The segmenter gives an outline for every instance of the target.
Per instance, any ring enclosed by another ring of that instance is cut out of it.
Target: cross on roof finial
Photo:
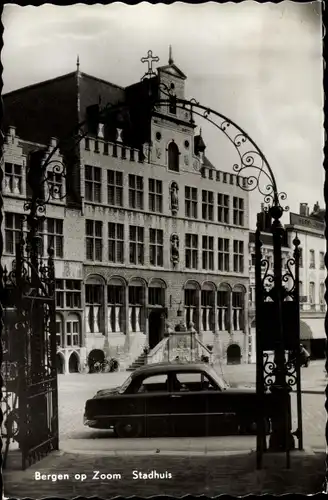
[[[159,57],[157,56],[153,56],[152,50],[149,50],[147,53],[147,57],[140,58],[142,63],[147,62],[148,64],[148,70],[142,78],[142,79],[147,78],[151,78],[152,76],[156,76],[156,74],[153,70],[153,62],[157,62],[159,61]]]

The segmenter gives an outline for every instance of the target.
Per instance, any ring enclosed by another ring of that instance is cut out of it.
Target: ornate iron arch
[[[194,124],[194,115],[198,116],[205,119],[223,133],[234,147],[238,154],[240,160],[239,164],[235,163],[232,167],[237,176],[237,182],[239,187],[244,190],[250,192],[257,189],[263,196],[265,204],[267,205],[266,210],[271,210],[273,219],[280,219],[284,211],[289,211],[289,206],[282,206],[281,202],[287,200],[287,193],[278,191],[276,180],[272,169],[264,153],[246,131],[228,117],[209,107],[203,106],[200,102],[193,98],[189,100],[178,98],[174,95],[172,89],[168,87],[165,83],[159,83],[159,92],[164,94],[165,98],[153,99],[151,106],[151,112],[160,112],[158,108],[167,107],[172,103],[173,98],[177,109],[185,110],[190,113],[189,123]]]

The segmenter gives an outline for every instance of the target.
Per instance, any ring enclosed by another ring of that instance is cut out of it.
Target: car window
[[[176,373],[176,379],[173,375],[172,382],[173,386],[173,390],[178,391],[192,391],[213,390],[217,390],[216,384],[210,380],[206,374],[202,372],[184,372],[182,373]]]
[[[137,391],[138,393],[149,392],[168,392],[168,375],[166,374],[158,374],[160,375],[155,375],[149,376],[144,379],[143,380]]]

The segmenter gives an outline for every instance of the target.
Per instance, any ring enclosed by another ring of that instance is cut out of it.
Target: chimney
[[[308,203],[300,203],[300,207],[299,214],[302,216],[309,216],[309,210]]]

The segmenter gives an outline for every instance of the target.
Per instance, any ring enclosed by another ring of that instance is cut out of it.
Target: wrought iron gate
[[[293,434],[298,438],[298,449],[303,449],[302,415],[301,398],[301,375],[300,368],[301,362],[300,337],[299,277],[300,241],[297,236],[293,241],[293,256],[287,259],[285,270],[282,264],[282,242],[286,232],[280,222],[282,211],[273,206],[268,209],[268,214],[270,218],[273,241],[273,269],[270,269],[269,262],[262,254],[261,230],[263,230],[261,213],[258,217],[255,244],[256,315],[256,349],[257,361],[256,387],[259,400],[259,407],[263,409],[265,402],[264,395],[268,390],[279,395],[280,408],[272,423],[269,446],[273,451],[286,451],[287,468],[290,464],[290,451],[295,447]],[[258,468],[262,467],[262,456],[266,448],[266,441],[264,420],[259,414],[259,420],[257,440],[257,462]],[[291,399],[290,392],[296,389],[297,395],[297,415],[298,427],[296,431],[292,433]]]
[[[16,256],[11,272],[5,274],[5,287],[11,296],[9,305],[15,304],[15,310],[10,311],[14,317],[12,321],[7,322],[8,333],[4,344],[5,350],[4,370],[5,380],[3,436],[6,441],[4,461],[6,461],[10,440],[17,441],[20,450],[23,470],[52,451],[58,449],[58,403],[56,357],[55,291],[53,249],[48,249],[48,259],[42,259],[37,252],[38,239],[35,234],[30,242],[26,242],[23,237],[16,247]]]

